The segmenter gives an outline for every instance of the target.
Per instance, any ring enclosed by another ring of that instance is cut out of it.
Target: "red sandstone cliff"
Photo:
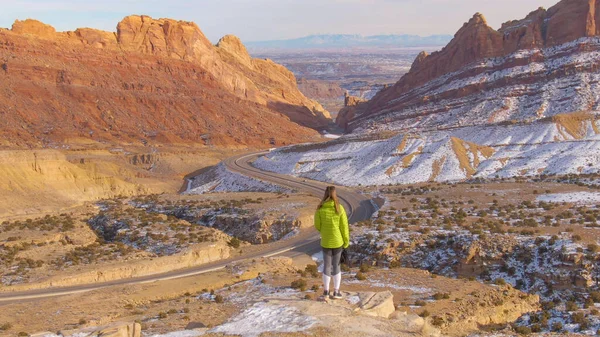
[[[214,145],[268,145],[273,142],[280,144],[309,140],[317,134],[312,128],[323,128],[329,121],[329,114],[317,103],[307,98],[297,89],[295,76],[284,67],[271,61],[251,58],[238,38],[227,35],[214,47],[194,23],[164,19],[153,19],[147,16],[128,16],[118,24],[116,33],[84,28],[71,32],[56,32],[54,28],[34,20],[16,21],[11,30],[0,29],[0,145],[9,147],[20,146],[51,146],[82,138],[103,142],[154,142],[161,143],[202,142]]]
[[[548,10],[542,8],[530,13],[525,19],[505,22],[499,30],[489,27],[483,15],[477,13],[459,29],[450,43],[441,50],[430,55],[424,52],[417,57],[408,73],[393,86],[383,90],[367,103],[345,113],[340,113],[336,121],[341,126],[345,126],[350,130],[372,126],[379,123],[389,123],[401,119],[410,120],[400,126],[417,125],[424,119],[437,119],[436,114],[451,113],[461,115],[466,111],[475,109],[483,114],[493,115],[490,121],[503,121],[493,116],[502,115],[504,119],[538,117],[561,113],[545,100],[532,109],[536,116],[513,113],[509,102],[494,102],[489,109],[477,107],[500,97],[476,97],[485,92],[503,88],[504,98],[526,94],[542,95],[542,90],[532,90],[533,84],[566,77],[578,72],[582,74],[595,73],[599,63],[593,62],[580,65],[572,63],[562,66],[551,73],[552,77],[533,67],[529,70],[529,75],[505,76],[502,71],[539,64],[548,69],[552,69],[552,62],[562,62],[559,57],[597,50],[593,40],[583,41],[557,55],[552,50],[578,39],[600,35],[600,0],[563,0]],[[594,101],[588,101],[581,107],[594,106]],[[532,52],[524,56],[516,54],[524,50]],[[507,90],[512,86],[519,90]],[[443,123],[451,121],[449,116]],[[426,126],[436,126],[432,123]]]

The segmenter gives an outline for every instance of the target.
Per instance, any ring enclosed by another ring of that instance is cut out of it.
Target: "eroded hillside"
[[[192,142],[218,146],[247,145],[264,146],[310,140],[317,134],[312,128],[321,128],[329,123],[329,114],[319,104],[304,97],[297,88],[294,75],[283,67],[269,60],[252,59],[237,37],[226,36],[214,47],[194,23],[164,19],[155,20],[147,16],[129,16],[118,24],[116,33],[83,28],[72,32],[56,32],[54,28],[34,20],[16,21],[11,30],[0,30],[0,110],[3,114],[0,130],[0,144],[5,147],[39,147],[56,146],[82,139],[103,142],[145,144],[185,143]]]
[[[596,110],[600,98],[598,94],[598,55],[600,48],[597,25],[600,5],[597,0],[570,1],[564,0],[547,10],[542,8],[530,13],[525,19],[506,22],[498,31],[491,28],[481,14],[477,13],[457,32],[453,40],[442,50],[431,54],[421,53],[415,60],[410,71],[393,86],[383,90],[367,103],[345,111],[338,116],[337,123],[349,130],[426,128],[442,128],[505,122],[513,120],[524,121],[539,119],[565,113]]]

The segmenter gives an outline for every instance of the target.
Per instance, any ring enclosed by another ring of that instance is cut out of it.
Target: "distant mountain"
[[[313,35],[301,38],[282,40],[263,41],[245,42],[247,47],[253,49],[310,49],[317,48],[319,49],[361,47],[418,47],[446,45],[452,39],[452,35],[434,35],[425,37],[414,35],[380,35],[370,36],[339,34],[332,34],[328,35]]]

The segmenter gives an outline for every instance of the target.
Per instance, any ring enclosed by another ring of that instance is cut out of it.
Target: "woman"
[[[314,222],[315,228],[321,233],[321,244],[324,262],[323,271],[324,297],[330,296],[331,298],[340,299],[342,298],[340,291],[341,280],[340,261],[342,251],[349,246],[349,231],[347,215],[344,208],[339,202],[337,196],[335,186],[328,186],[325,191],[325,196],[317,208],[314,218]],[[330,294],[330,283],[332,277],[334,284],[334,291]]]

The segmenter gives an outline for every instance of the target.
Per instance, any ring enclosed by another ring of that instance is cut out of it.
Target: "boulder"
[[[405,326],[407,330],[420,332],[420,334],[424,336],[435,337],[441,336],[440,330],[431,325],[428,321],[421,317],[417,315],[401,311],[396,311],[389,317],[398,323],[398,325]]]
[[[103,337],[141,337],[141,325],[138,323],[133,323],[129,324],[119,324],[114,326],[108,327],[93,333],[92,336]]]
[[[385,318],[389,318],[391,314],[395,312],[395,307],[393,301],[393,295],[389,290],[384,292],[362,292],[358,294],[360,300],[357,311],[362,314],[372,316]]]

